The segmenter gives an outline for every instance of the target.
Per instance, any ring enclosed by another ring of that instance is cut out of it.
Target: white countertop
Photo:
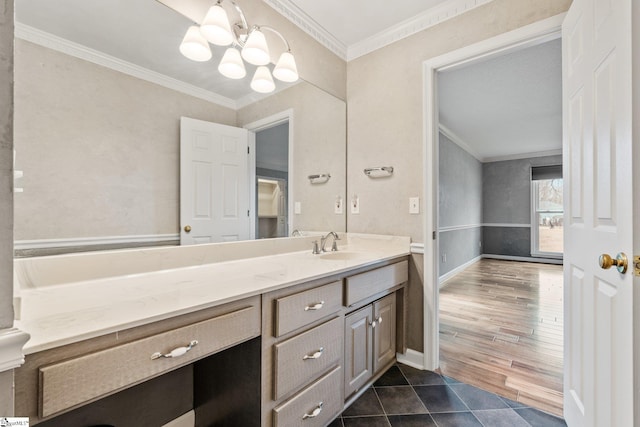
[[[311,249],[249,258],[206,263],[160,270],[78,281],[70,283],[41,286],[31,284],[20,288],[20,320],[16,320],[15,327],[32,335],[24,348],[24,353],[29,354],[188,313],[354,269],[409,254],[411,241],[407,237],[351,235],[339,242],[339,252],[344,259],[336,259],[329,255],[312,255]],[[31,258],[29,268],[37,269],[37,260]],[[74,262],[82,263],[82,256],[74,255]],[[243,242],[248,246],[254,242]],[[254,243],[265,247],[265,243]],[[106,254],[104,262],[109,262]]]

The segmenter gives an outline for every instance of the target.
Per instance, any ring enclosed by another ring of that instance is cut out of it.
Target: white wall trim
[[[483,158],[465,141],[450,129],[442,124],[439,124],[439,130],[442,134],[467,153],[473,157],[480,162],[483,162]]]
[[[454,276],[470,266],[481,260],[484,256],[480,255],[457,267],[449,272],[444,274],[439,277],[439,289],[441,289],[445,286],[446,282]]]
[[[345,61],[347,57],[347,46],[335,37],[312,19],[290,0],[262,0],[267,4],[278,12],[321,44]]]
[[[140,235],[128,236],[110,236],[88,237],[50,239],[26,240],[18,240],[14,242],[14,250],[39,249],[74,247],[123,244],[142,243],[151,243],[171,241],[180,242],[180,235],[176,233],[174,234]]]
[[[563,264],[563,260],[559,258],[545,258],[527,257],[513,256],[505,255],[483,254],[481,257],[484,259],[489,259],[506,260],[513,261],[532,262],[536,263],[559,264]]]
[[[424,354],[415,350],[411,349],[407,349],[405,354],[397,353],[396,356],[398,362],[417,369],[424,370],[426,369],[424,365]]]
[[[24,358],[23,347],[25,343],[29,340],[30,336],[29,334],[16,328],[0,330],[0,372],[11,370],[17,368],[23,364],[25,360]]]
[[[531,224],[519,223],[483,223],[482,226],[487,227],[503,227],[522,228],[531,228]]]
[[[468,224],[464,225],[448,226],[443,227],[439,227],[438,230],[439,233],[446,232],[462,230],[469,229],[477,228],[481,228],[484,224]]]
[[[136,65],[87,47],[21,23],[15,22],[15,37],[99,65],[182,93],[232,109],[237,111],[237,104],[234,100],[159,73]]]
[[[489,2],[494,0],[450,0],[440,5],[427,10],[411,18],[357,43],[348,46],[347,51],[346,60],[350,61],[410,36],[448,20]]]
[[[316,40],[343,60],[350,61],[407,37],[459,15],[493,0],[450,0],[440,5],[427,10],[420,14],[357,43],[348,46],[339,40],[306,14],[290,0],[262,0],[267,4]]]
[[[562,149],[557,149],[555,150],[551,150],[538,152],[518,154],[509,155],[483,158],[482,162],[485,163],[503,161],[524,159],[551,156],[562,155]]]
[[[425,246],[424,243],[411,243],[410,246],[410,252],[413,254],[424,254],[424,250]]]
[[[437,148],[438,144],[438,107],[436,95],[436,76],[437,72],[484,60],[493,56],[503,54],[558,38],[566,12],[557,15],[456,50],[428,60],[423,63],[423,167],[425,212],[423,219],[424,241],[429,242],[433,230],[437,230],[438,184],[437,170],[438,166]],[[439,366],[439,338],[438,333],[439,323],[438,312],[439,300],[437,246],[437,240],[425,246],[424,267],[424,367],[433,370]]]

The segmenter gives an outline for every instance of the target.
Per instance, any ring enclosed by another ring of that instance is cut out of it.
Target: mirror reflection
[[[181,221],[180,121],[182,117],[249,130],[255,148],[247,162],[249,234],[237,238],[254,238],[290,235],[293,229],[345,231],[345,215],[336,209],[336,203],[345,199],[346,103],[305,81],[278,86],[270,96],[258,95],[249,88],[250,79],[218,81],[217,63],[195,63],[179,56],[178,48],[187,19],[153,0],[100,2],[100,7],[82,0],[64,1],[24,0],[16,3],[15,88],[15,169],[24,173],[15,183],[25,191],[16,194],[14,236],[17,256],[148,245],[177,244],[186,224]],[[262,216],[259,210],[266,182],[270,182],[278,209]],[[279,129],[285,153],[274,153],[269,138]],[[163,28],[163,33],[150,46],[143,36],[152,28]],[[329,172],[332,178],[324,184],[313,184],[307,176]],[[210,199],[212,213],[225,199]],[[248,213],[237,205],[237,215]]]

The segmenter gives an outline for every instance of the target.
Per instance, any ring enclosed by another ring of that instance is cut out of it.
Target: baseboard
[[[502,260],[517,261],[539,263],[552,264],[563,265],[563,259],[547,258],[524,257],[516,256],[501,255],[487,254],[483,254],[481,257],[484,259],[493,259]]]
[[[417,369],[424,370],[424,353],[416,351],[411,349],[407,349],[405,354],[398,353],[396,356],[398,362]]]
[[[439,289],[441,289],[445,286],[445,282],[450,279],[454,276],[473,264],[481,260],[484,256],[480,255],[461,265],[439,277]]]

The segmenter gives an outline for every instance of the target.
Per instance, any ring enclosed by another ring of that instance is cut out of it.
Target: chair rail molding
[[[25,360],[23,351],[23,347],[30,337],[29,334],[16,328],[6,329],[0,330],[0,372],[8,371],[17,368],[23,364]]]

